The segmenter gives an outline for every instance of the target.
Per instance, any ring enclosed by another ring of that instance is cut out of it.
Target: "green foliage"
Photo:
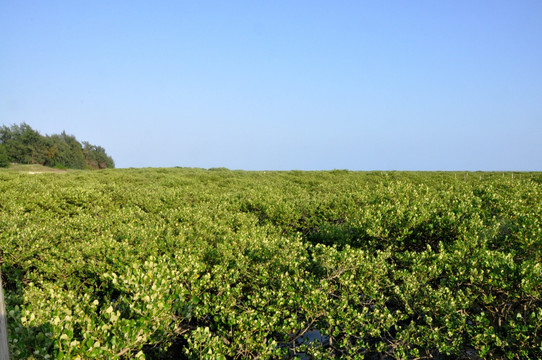
[[[55,135],[47,136],[48,145],[48,156],[45,165],[53,167],[59,167],[79,169],[85,169],[85,156],[81,145],[73,135],[67,135],[64,131],[59,135]]]
[[[303,354],[320,359],[388,358],[405,359],[428,358],[542,358],[542,324],[542,187],[538,172],[514,177],[488,173],[466,177],[443,173],[273,172],[208,171],[201,169],[136,169],[32,175],[0,171],[0,262],[6,294],[10,349],[13,358],[193,359],[290,358]],[[309,332],[321,333],[323,341],[303,341]]]
[[[104,148],[100,146],[96,146],[91,144],[87,142],[83,142],[83,152],[85,160],[85,164],[87,168],[97,169],[114,168],[114,162],[112,158],[106,154],[106,152]]]
[[[12,125],[11,127],[3,126],[0,129],[0,141],[6,148],[9,160],[12,162],[25,163],[25,164],[36,163],[42,164],[45,160],[45,148],[44,139],[38,132],[33,130],[28,124],[24,123],[20,125]]]
[[[6,147],[1,143],[0,144],[0,167],[8,167],[10,163],[9,160],[7,153]]]
[[[43,136],[24,123],[20,125],[4,126],[0,127],[0,145],[4,146],[7,154],[8,162],[12,162],[24,164],[39,164],[57,168],[90,169],[95,169],[114,168],[114,163],[112,158],[107,155],[104,148],[90,144],[84,141],[82,146],[73,135],[69,135],[63,132],[59,135],[53,135]]]

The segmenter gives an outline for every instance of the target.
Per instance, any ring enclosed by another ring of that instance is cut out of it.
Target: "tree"
[[[0,141],[6,148],[7,154],[10,161],[13,162],[28,164],[44,164],[46,157],[46,148],[43,136],[33,129],[26,123],[22,123],[21,125],[12,125],[11,127],[3,126],[0,130]]]
[[[85,158],[81,144],[76,139],[73,135],[67,135],[64,130],[60,135],[55,134],[47,137],[48,147],[46,165],[56,167],[62,167],[80,169],[85,169]]]
[[[7,151],[4,145],[0,143],[0,167],[8,167],[10,162],[7,154]]]
[[[96,146],[84,141],[83,144],[83,152],[85,156],[85,160],[87,167],[95,169],[114,168],[114,162],[112,158],[106,154],[106,152],[104,148],[100,146]]]
[[[56,167],[83,169],[88,168],[100,169],[105,168],[113,168],[114,164],[113,159],[107,155],[103,147],[92,145],[87,142],[83,142],[84,146],[72,135],[68,135],[64,130],[59,136],[58,134],[43,136],[38,132],[34,130],[25,122],[20,125],[4,126],[0,127],[0,144],[2,145],[7,157],[7,163],[14,162],[25,164],[39,164]]]

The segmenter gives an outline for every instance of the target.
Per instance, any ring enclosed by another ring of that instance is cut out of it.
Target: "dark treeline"
[[[60,134],[42,136],[38,131],[32,129],[28,124],[24,123],[20,125],[4,126],[0,127],[0,166],[5,167],[10,163],[31,164],[39,164],[52,167],[62,168],[85,169],[95,169],[114,168],[114,162],[112,158],[108,156],[104,148],[100,146],[93,145],[87,142],[80,143],[73,135],[68,135],[64,131]]]

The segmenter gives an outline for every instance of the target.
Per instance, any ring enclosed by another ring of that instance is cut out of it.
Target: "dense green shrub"
[[[523,174],[521,178],[488,173],[456,177],[453,173],[251,172],[193,169],[135,169],[32,175],[0,171],[0,262],[6,293],[10,348],[13,358],[195,359],[292,358],[302,353],[318,358],[498,358],[521,359],[542,357],[542,226],[542,203],[540,174]],[[305,342],[308,333],[320,334],[319,341]]]

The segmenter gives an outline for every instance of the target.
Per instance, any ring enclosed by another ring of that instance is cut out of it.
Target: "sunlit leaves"
[[[359,358],[379,355],[397,358],[477,356],[499,358],[541,358],[542,301],[541,235],[542,201],[539,176],[510,179],[488,174],[457,179],[451,174],[442,173],[266,172],[209,171],[194,169],[135,169],[32,175],[0,172],[0,257],[7,302],[11,352],[14,358],[176,358],[290,358],[301,353],[318,358]],[[319,341],[306,341],[307,334],[316,334]]]

